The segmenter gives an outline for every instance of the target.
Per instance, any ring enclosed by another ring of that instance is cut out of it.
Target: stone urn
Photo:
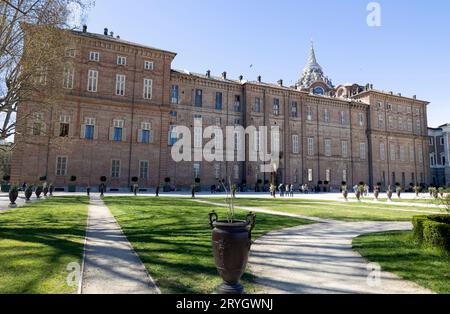
[[[255,225],[256,217],[252,212],[247,216],[245,221],[241,221],[237,220],[232,222],[226,221],[218,221],[218,216],[214,211],[209,214],[210,225],[212,229],[212,242],[213,252],[216,268],[224,282],[216,289],[219,294],[244,294],[244,287],[239,283],[240,279],[245,271],[252,242],[251,239],[251,233]]]
[[[39,200],[40,198],[40,197],[43,191],[43,188],[39,186],[39,187],[36,188],[35,193],[36,196]]]
[[[387,191],[387,196],[389,201],[392,201],[393,192],[390,190]]]
[[[27,203],[31,201],[30,199],[33,193],[32,187],[27,187],[24,193],[25,195],[26,201]]]
[[[11,208],[16,208],[17,206],[16,201],[18,197],[18,189],[13,187],[13,188],[10,189],[9,194],[10,205],[8,206]]]

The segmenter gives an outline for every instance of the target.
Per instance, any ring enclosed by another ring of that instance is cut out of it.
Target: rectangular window
[[[308,169],[308,180],[309,182],[313,182],[313,169]]]
[[[364,143],[360,143],[360,158],[361,160],[365,160],[366,158],[366,144]]]
[[[202,127],[194,127],[194,148],[202,148]]]
[[[311,106],[308,106],[307,109],[307,119],[308,121],[312,121],[313,115],[312,109]]]
[[[429,146],[434,146],[434,137],[429,137]]]
[[[195,106],[198,107],[202,107],[202,97],[203,91],[200,89],[196,89],[195,92]]]
[[[413,130],[413,121],[410,117],[407,122],[407,128],[409,132],[412,132]]]
[[[415,160],[414,152],[414,148],[413,145],[409,145],[409,159],[412,164]]]
[[[148,161],[140,161],[139,164],[139,178],[144,180],[148,179],[149,163]]]
[[[347,182],[347,171],[345,168],[342,173],[342,180],[343,182]]]
[[[193,174],[194,178],[199,178],[200,176],[200,163],[194,163],[193,166]]]
[[[403,130],[403,119],[404,118],[400,117],[398,119],[398,128],[399,130]]]
[[[98,71],[94,70],[89,70],[88,73],[88,83],[87,90],[90,92],[97,92],[98,82]]]
[[[175,130],[176,126],[177,125],[170,125],[169,130],[169,139],[168,141],[170,146],[174,146],[178,139],[178,135]]]
[[[150,61],[144,61],[144,69],[147,70],[154,70],[154,62]]]
[[[42,125],[41,122],[35,122],[33,123],[33,127],[32,131],[34,136],[40,136],[41,134]]]
[[[359,112],[361,113],[358,113],[358,123],[359,127],[363,127],[364,125],[364,117],[363,113]]]
[[[440,139],[440,145],[443,146],[445,145],[445,139],[446,138],[442,137]]]
[[[94,130],[95,126],[93,125],[86,125],[85,128],[85,139],[89,140],[93,140],[94,138]]]
[[[99,62],[100,56],[99,52],[93,52],[92,50],[89,54],[89,59],[90,61]]]
[[[346,141],[342,141],[341,144],[341,153],[343,158],[347,158],[348,156],[348,142]]]
[[[259,97],[255,97],[254,100],[254,104],[253,108],[254,112],[255,112],[259,113],[260,111],[260,99]]]
[[[332,156],[332,144],[331,139],[325,139],[324,142],[325,150],[324,148],[325,154],[325,156],[330,157]]]
[[[393,116],[389,116],[388,119],[389,128],[392,129],[394,129],[395,128]]]
[[[295,154],[299,154],[299,136],[297,135],[292,135],[292,152]]]
[[[118,56],[117,59],[117,65],[126,65],[127,62],[127,58],[123,56]]]
[[[116,127],[114,129],[114,136],[113,140],[117,142],[121,142],[122,140],[122,130],[124,129]]]
[[[326,169],[326,181],[330,182],[331,180],[331,169]]]
[[[385,148],[385,143],[381,142],[383,143],[380,143],[380,159],[381,161],[385,161],[386,157]]]
[[[378,124],[378,128],[382,129],[383,127],[384,129],[384,119],[383,114],[379,113],[381,114],[378,114],[378,118],[377,120]]]
[[[342,111],[340,113],[340,124],[343,125],[345,124],[345,113],[346,112]]]
[[[276,151],[278,151],[278,153],[281,149],[281,145],[280,138],[281,134],[276,132],[272,132],[271,135],[271,151],[272,153]]]
[[[419,145],[418,148],[418,160],[420,164],[422,164],[424,160],[423,155],[423,149],[421,145]],[[421,180],[422,182],[424,181],[422,180]]]
[[[69,126],[71,126],[67,123],[60,123],[60,137],[68,137],[69,135]]]
[[[298,116],[298,103],[295,101],[294,100],[291,104],[291,117],[297,118]]]
[[[222,105],[223,107],[222,100],[223,96],[222,92],[216,92],[215,97],[215,109],[218,110],[222,110]]]
[[[273,101],[273,115],[278,116],[279,116],[280,112],[280,102],[278,98],[274,98]]]
[[[72,48],[68,48],[67,50],[66,48],[66,57],[69,57],[74,58],[76,55],[76,49]]]
[[[74,67],[70,65],[65,65],[64,68],[63,83],[63,87],[67,89],[73,89],[74,83]]]
[[[125,83],[126,79],[125,75],[118,74],[117,76],[116,74],[116,95],[120,96],[124,96],[125,94]]]
[[[390,144],[390,159],[391,161],[395,161],[396,159],[396,149],[395,144]]]
[[[121,161],[119,160],[112,160],[111,171],[111,178],[119,178],[120,176],[121,165]]]
[[[329,123],[330,119],[330,115],[328,109],[324,109],[324,121],[325,123]]]
[[[147,129],[143,129],[141,135],[141,142],[145,144],[149,144],[151,141],[150,132],[151,131]]]
[[[67,157],[63,156],[59,156],[57,157],[56,170],[56,176],[66,176],[67,174]]]
[[[261,142],[260,131],[255,131],[254,140],[254,148],[255,152],[260,152],[261,150]]]
[[[402,145],[400,145],[399,153],[400,161],[403,161],[401,162],[405,161],[405,157],[404,146]]]
[[[236,112],[240,112],[241,110],[241,108],[240,95],[235,95],[234,107],[234,111]]]
[[[421,128],[421,122],[422,121],[418,120],[416,122],[416,129],[418,133],[421,133],[422,129]]]
[[[215,177],[216,179],[220,179],[221,177],[221,165],[220,163],[216,163],[215,166]]]
[[[308,138],[307,141],[307,150],[308,156],[313,156],[314,152],[314,139],[312,138]]]
[[[233,169],[234,179],[237,180],[240,178],[240,174],[239,167],[238,165],[234,165]]]
[[[179,86],[177,85],[172,85],[171,90],[171,104],[178,104],[179,100]]]
[[[143,98],[148,100],[152,99],[152,91],[153,81],[150,79],[144,79],[143,96]]]

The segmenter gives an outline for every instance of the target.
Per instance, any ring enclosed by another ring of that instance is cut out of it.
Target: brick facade
[[[32,103],[19,104],[18,117],[33,113],[29,118],[20,120],[12,164],[12,180],[16,182],[35,182],[44,175],[58,187],[67,187],[70,176],[76,176],[79,188],[98,185],[100,176],[107,176],[110,188],[129,188],[132,177],[140,177],[139,185],[144,188],[154,188],[168,177],[175,188],[188,188],[194,181],[194,162],[176,162],[172,160],[168,133],[171,125],[182,125],[190,127],[193,135],[194,118],[201,116],[204,127],[214,125],[223,127],[232,125],[277,126],[281,128],[281,161],[277,177],[279,182],[298,184],[330,180],[330,186],[337,189],[345,178],[349,185],[363,181],[372,185],[380,181],[385,186],[398,182],[406,186],[410,183],[428,183],[430,179],[427,137],[427,102],[375,90],[370,86],[342,85],[328,92],[326,96],[314,94],[309,90],[283,86],[282,82],[272,84],[256,81],[234,80],[227,78],[225,73],[217,77],[209,73],[199,74],[173,70],[171,66],[175,53],[131,43],[106,35],[100,35],[84,32],[70,32],[69,48],[75,49],[75,57],[67,57],[67,62],[74,68],[73,87],[66,90],[64,99],[60,104],[47,108],[34,108]],[[216,175],[222,178],[230,177],[236,183],[246,182],[252,189],[258,180],[265,181],[271,179],[271,173],[259,173],[260,162],[209,162],[201,161],[200,169],[201,186],[208,187],[217,183]],[[98,71],[97,92],[88,92],[88,70]],[[117,75],[125,75],[124,95],[116,95]],[[144,99],[144,80],[151,81],[151,99]],[[143,128],[149,129],[149,143],[143,143]],[[99,61],[89,61],[90,52],[99,52]],[[68,123],[68,134],[61,134],[61,122]],[[86,139],[87,125],[93,125],[91,139]],[[114,128],[117,124],[122,128],[119,142]],[[117,65],[118,57],[126,57],[126,65]],[[40,134],[32,130],[35,123],[41,124]],[[384,143],[385,156],[380,156],[380,143]],[[146,60],[154,65],[148,69],[144,68]],[[113,164],[117,169],[117,178],[113,177]],[[293,146],[295,137],[299,148]],[[274,104],[280,104],[277,113]],[[315,83],[311,89],[322,85]],[[176,85],[177,98],[173,92]],[[312,180],[308,177],[312,170]]]

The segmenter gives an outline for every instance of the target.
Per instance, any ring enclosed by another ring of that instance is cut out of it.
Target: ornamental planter
[[[42,187],[37,187],[35,193],[36,196],[39,200],[40,198],[40,197],[43,191]]]
[[[9,197],[10,203],[9,207],[12,208],[16,208],[17,206],[16,201],[18,197],[18,192],[17,188],[11,188],[9,192]]]
[[[212,234],[212,241],[213,253],[216,267],[224,282],[217,288],[217,292],[221,294],[243,294],[244,290],[243,286],[239,282],[245,271],[251,246],[251,233],[255,225],[256,217],[252,212],[247,216],[245,221],[235,221],[231,222],[225,221],[218,221],[218,216],[214,211],[209,214],[210,225],[213,229]]]
[[[31,187],[29,187],[25,190],[24,194],[25,193],[26,202],[28,203],[32,201],[30,199],[31,197],[33,192]]]

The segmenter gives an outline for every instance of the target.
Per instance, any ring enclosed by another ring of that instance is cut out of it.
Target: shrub
[[[9,175],[5,175],[4,177],[3,175],[3,180],[7,182],[9,182],[11,177]]]
[[[75,182],[77,179],[77,177],[75,176],[71,176],[70,179],[71,182]]]
[[[195,184],[196,182],[197,184],[201,182],[200,178],[196,178],[195,180]]]
[[[41,177],[38,179],[42,182],[47,180],[47,176],[41,176]]]
[[[431,215],[429,216],[417,216],[413,217],[413,227],[414,225],[413,234],[414,238],[421,244],[445,250],[450,252],[450,215]]]

